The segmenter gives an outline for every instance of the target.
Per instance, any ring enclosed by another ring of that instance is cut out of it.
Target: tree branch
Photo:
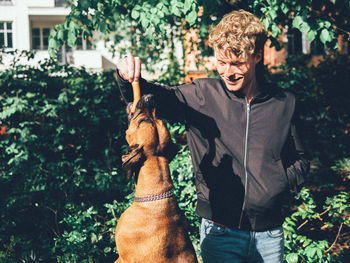
[[[334,241],[330,247],[325,251],[325,254],[327,254],[334,246],[336,244],[343,226],[343,223],[341,223],[340,227],[339,227],[337,235]]]

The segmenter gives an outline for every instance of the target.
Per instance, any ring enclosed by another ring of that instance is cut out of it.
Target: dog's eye
[[[143,118],[139,120],[138,121],[138,125],[139,127],[142,122],[147,122],[152,124],[152,122],[150,118],[146,117],[144,118]]]
[[[130,146],[127,151],[127,155],[128,154],[135,149],[139,147],[139,144],[135,144],[135,145]]]

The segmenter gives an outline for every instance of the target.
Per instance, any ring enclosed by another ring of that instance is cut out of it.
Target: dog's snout
[[[155,104],[154,95],[152,94],[146,94],[142,96],[137,105],[137,108],[141,110],[142,111],[146,108],[150,109],[148,110],[153,110],[151,109],[155,108]]]
[[[144,100],[146,105],[150,105],[154,106],[154,95],[152,94],[147,94],[143,96],[143,100]]]

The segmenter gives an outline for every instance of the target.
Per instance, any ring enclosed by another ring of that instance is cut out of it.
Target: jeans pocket
[[[228,230],[224,227],[217,225],[211,221],[209,220],[205,220],[204,224],[205,228],[205,233],[208,235],[212,235],[217,236],[224,235],[227,231]]]
[[[280,227],[266,231],[267,235],[272,238],[276,238],[283,237],[283,228],[281,227]]]

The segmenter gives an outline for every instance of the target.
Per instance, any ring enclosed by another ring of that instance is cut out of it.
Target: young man
[[[210,32],[209,41],[214,50],[217,61],[217,70],[222,79],[198,79],[187,85],[171,87],[152,84],[140,79],[141,93],[153,93],[157,104],[157,112],[165,118],[183,121],[186,125],[188,143],[194,167],[198,199],[197,212],[202,218],[201,237],[201,251],[204,263],[243,262],[266,262],[271,263],[283,261],[283,217],[281,211],[283,196],[286,192],[295,193],[303,182],[309,166],[295,128],[295,97],[291,94],[264,82],[261,71],[266,31],[258,18],[248,12],[242,10],[229,13]],[[118,77],[118,84],[126,101],[132,101],[131,82],[140,78],[141,62],[139,58],[129,57],[120,60],[117,67]]]

